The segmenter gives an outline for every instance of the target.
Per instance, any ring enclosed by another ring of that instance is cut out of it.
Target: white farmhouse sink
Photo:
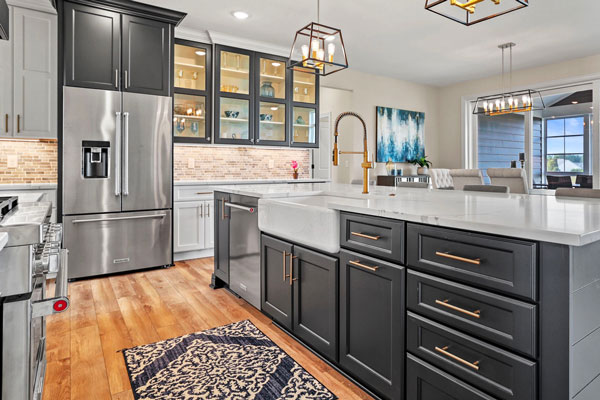
[[[297,243],[330,253],[337,253],[340,249],[340,215],[338,210],[329,209],[326,205],[332,202],[341,202],[344,198],[331,196],[308,196],[280,199],[260,199],[258,205],[258,223],[260,231]]]

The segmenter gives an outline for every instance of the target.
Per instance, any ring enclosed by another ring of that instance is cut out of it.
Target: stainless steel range
[[[2,357],[0,366],[2,377],[0,384],[1,400],[36,400],[41,398],[46,364],[45,351],[45,317],[52,314],[65,311],[69,306],[67,282],[68,268],[68,251],[62,248],[62,225],[49,223],[53,205],[49,202],[23,203],[17,204],[17,199],[0,199],[0,232],[8,233],[8,240],[5,247],[0,252],[0,328]],[[57,271],[54,296],[46,297],[46,278],[51,268]]]

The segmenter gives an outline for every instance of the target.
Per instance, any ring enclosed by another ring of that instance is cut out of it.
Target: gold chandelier
[[[517,44],[510,42],[498,46],[502,51],[502,93],[487,96],[479,97],[476,102],[473,112],[473,114],[483,114],[489,116],[493,116],[541,110],[545,108],[544,102],[540,92],[532,89],[527,89],[511,91],[512,81],[512,50]],[[505,71],[505,50],[508,49],[510,54],[509,59],[510,66],[508,76],[508,91],[504,91],[506,82]]]
[[[433,0],[426,0],[425,9],[460,23],[468,26],[494,18],[528,6],[530,0]]]

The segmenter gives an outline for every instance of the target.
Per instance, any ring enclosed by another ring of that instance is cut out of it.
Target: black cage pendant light
[[[296,32],[289,59],[288,68],[289,69],[325,76],[349,67],[344,43],[341,30],[320,23],[320,0],[317,0],[317,22],[312,22],[302,28]]]
[[[494,18],[523,8],[529,6],[529,0],[426,0],[425,9],[460,23],[464,25],[468,26]]]
[[[487,96],[479,97],[476,102],[473,112],[473,114],[481,114],[493,116],[541,110],[545,109],[545,105],[541,94],[538,90],[527,89],[511,91],[512,81],[512,49],[517,45],[514,43],[506,43],[498,46],[502,51],[502,93]],[[505,50],[509,50],[509,60],[510,66],[508,76],[509,77],[505,77]],[[508,79],[508,91],[505,91],[506,83],[506,78]]]

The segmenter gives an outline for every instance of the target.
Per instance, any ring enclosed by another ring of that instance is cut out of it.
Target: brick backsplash
[[[174,155],[174,175],[176,181],[197,180],[223,180],[230,179],[234,180],[255,179],[292,179],[292,170],[290,164],[293,159],[299,163],[299,179],[310,178],[310,150],[305,149],[241,147],[201,146],[175,146]],[[194,168],[189,168],[189,159],[193,159]],[[273,160],[273,167],[269,169],[269,160]]]
[[[0,140],[0,184],[52,183],[57,183],[57,141],[32,141]],[[9,168],[8,164],[10,156],[17,156],[17,167]]]

